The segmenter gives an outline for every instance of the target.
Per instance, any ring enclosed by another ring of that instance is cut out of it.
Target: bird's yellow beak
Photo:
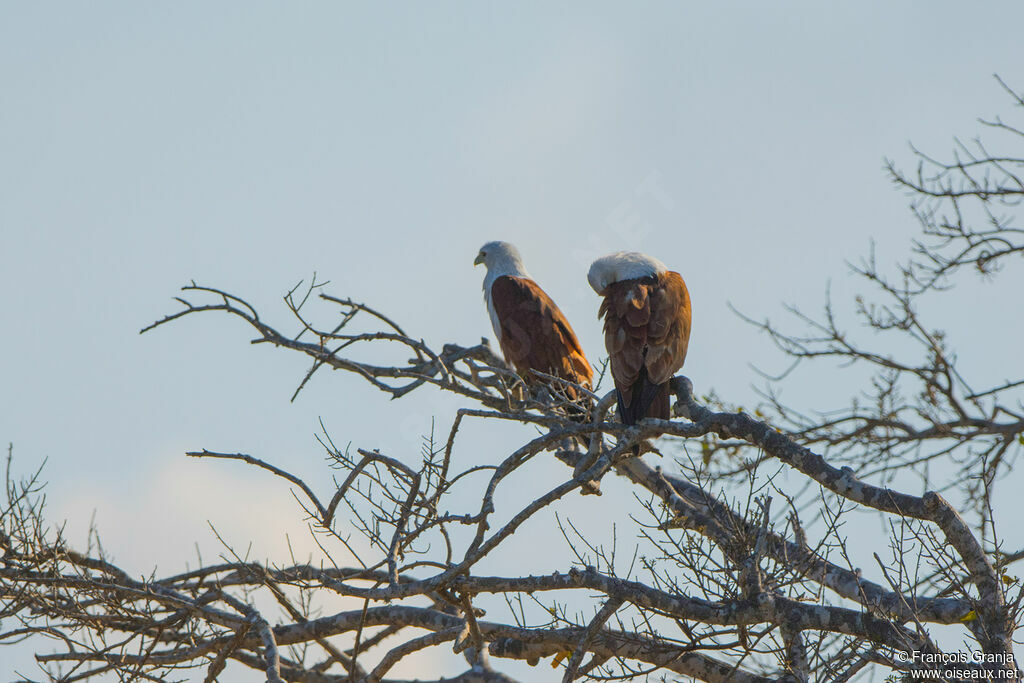
[[[484,255],[481,251],[476,257],[474,261],[474,266],[479,265],[484,263]]]

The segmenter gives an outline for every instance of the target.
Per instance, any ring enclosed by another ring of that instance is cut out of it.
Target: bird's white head
[[[638,252],[617,252],[597,259],[592,264],[588,273],[588,282],[598,295],[604,295],[608,286],[614,283],[626,280],[658,276],[668,271],[667,267],[657,259]]]
[[[488,272],[488,278],[492,279],[503,276],[529,277],[521,259],[518,249],[510,243],[502,241],[491,241],[482,246],[474,261],[474,265],[484,264]]]

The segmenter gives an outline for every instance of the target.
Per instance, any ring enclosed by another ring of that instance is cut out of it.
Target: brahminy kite
[[[681,276],[656,259],[637,252],[618,252],[598,259],[592,264],[588,274],[588,280],[593,289],[603,297],[598,317],[604,317],[605,344],[610,358],[610,367],[617,393],[620,420],[627,425],[633,425],[645,417],[670,419],[669,381],[684,363],[691,329],[691,304],[686,286]]]
[[[504,356],[528,385],[536,385],[547,381],[533,372],[537,371],[569,381],[589,389],[592,383],[593,371],[572,328],[558,307],[529,275],[515,246],[504,241],[492,241],[483,245],[474,261],[475,265],[484,264],[487,270],[483,285],[484,296],[493,328]],[[574,402],[582,397],[574,386],[564,385],[558,389]]]

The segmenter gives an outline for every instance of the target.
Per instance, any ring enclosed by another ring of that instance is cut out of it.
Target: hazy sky
[[[206,520],[252,556],[284,562],[285,530],[305,549],[302,520],[286,488],[245,466],[185,459],[184,451],[199,448],[249,452],[308,477],[329,495],[329,473],[313,438],[322,417],[337,442],[382,449],[413,463],[433,417],[445,433],[457,401],[420,395],[394,404],[350,375],[324,372],[291,404],[288,399],[307,367],[303,358],[248,343],[253,334],[225,316],[196,317],[139,337],[139,328],[177,308],[171,297],[191,279],[244,295],[270,321],[293,330],[280,296],[315,270],[335,295],[356,297],[388,313],[429,344],[472,343],[491,334],[473,258],[482,242],[501,238],[518,244],[530,271],[564,309],[593,360],[602,356],[596,297],[584,279],[591,258],[619,248],[649,251],[685,276],[694,300],[694,329],[686,371],[701,392],[713,387],[730,402],[753,405],[751,362],[780,368],[767,340],[728,311],[727,301],[755,317],[779,317],[785,301],[818,308],[829,280],[835,297],[848,299],[858,287],[843,264],[864,254],[874,238],[886,263],[903,256],[917,226],[882,171],[884,156],[911,165],[908,140],[941,156],[957,134],[968,139],[980,131],[975,119],[1011,109],[991,74],[1024,89],[1024,3],[1003,1],[978,13],[962,3],[576,3],[553,8],[547,3],[80,3],[0,2],[0,248],[4,330],[0,358],[0,441],[14,443],[15,469],[24,474],[46,461],[51,520],[68,519],[68,534],[81,546],[93,514],[108,552],[129,571],[171,573],[193,560],[196,541],[208,558],[220,551]],[[1022,317],[1009,315],[999,334],[983,332],[985,319],[1007,302],[1008,278],[949,294],[956,321],[938,311],[969,370],[1000,380],[1004,359],[1018,357]],[[577,499],[559,510],[589,519],[596,534],[629,523],[630,492],[610,483],[604,500]],[[470,432],[460,459],[497,461],[527,429]],[[800,405],[825,408],[841,403],[832,383],[804,378]],[[533,562],[532,571],[566,570],[566,564]]]

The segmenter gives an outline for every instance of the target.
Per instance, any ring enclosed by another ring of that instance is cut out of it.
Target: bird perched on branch
[[[610,367],[617,393],[620,420],[627,425],[633,425],[645,417],[670,419],[669,382],[684,363],[691,329],[691,306],[688,291],[681,276],[656,259],[637,252],[618,252],[598,259],[592,264],[588,274],[588,280],[593,289],[603,297],[598,318],[604,317],[605,344],[610,358]]]
[[[474,262],[475,266],[483,263],[487,270],[483,285],[484,296],[494,331],[505,359],[512,365],[527,385],[534,386],[549,381],[535,373],[540,372],[572,382],[589,389],[592,383],[593,371],[572,328],[558,307],[529,275],[515,246],[502,240],[483,244]],[[575,386],[565,385],[556,388],[573,402],[582,398]]]

